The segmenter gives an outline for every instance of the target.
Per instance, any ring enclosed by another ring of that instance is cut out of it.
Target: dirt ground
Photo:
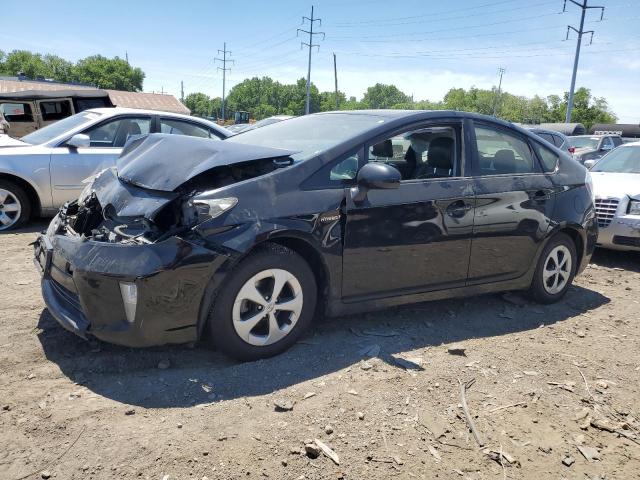
[[[44,308],[29,244],[44,222],[19,232],[1,235],[0,295],[0,480],[48,478],[65,479],[231,479],[250,478],[301,479],[520,479],[640,479],[640,255],[600,251],[560,305],[544,306],[520,302],[520,297],[494,295],[425,304],[317,322],[313,331],[290,351],[270,360],[240,364],[200,345],[137,350],[83,341],[60,328]],[[461,404],[460,382],[476,381],[465,390],[468,409],[484,446],[480,448],[468,426]],[[304,446],[319,439],[337,454],[339,465],[322,453],[312,460]],[[291,403],[292,410],[276,411],[275,404]]]

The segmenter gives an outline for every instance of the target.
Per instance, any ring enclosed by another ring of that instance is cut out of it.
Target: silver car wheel
[[[570,278],[572,270],[572,258],[569,249],[563,245],[558,245],[550,251],[544,264],[543,277],[543,285],[547,293],[554,295],[560,292],[564,289]]]
[[[303,304],[303,292],[299,281],[294,275],[284,269],[269,269],[258,273],[249,279],[238,292],[232,310],[232,318],[235,331],[242,340],[254,346],[266,346],[277,342],[287,336],[293,329],[301,315]]]
[[[13,226],[20,218],[22,210],[22,206],[17,196],[10,191],[5,189],[0,189],[0,230],[4,230]]]

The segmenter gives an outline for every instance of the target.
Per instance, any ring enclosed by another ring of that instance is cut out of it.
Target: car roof
[[[108,107],[104,108],[92,108],[85,111],[97,113],[104,115],[112,116],[129,113],[133,114],[156,115],[168,116],[170,117],[199,122],[215,128],[223,132],[228,131],[224,128],[211,121],[198,117],[163,111],[143,109],[139,109],[120,107]]]

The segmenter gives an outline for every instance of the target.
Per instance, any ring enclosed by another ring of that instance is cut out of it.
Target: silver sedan
[[[591,170],[591,177],[593,182],[595,197],[595,204],[599,227],[597,245],[606,248],[620,250],[633,250],[640,251],[640,142],[626,143],[618,147],[600,159]]]
[[[78,197],[84,187],[83,180],[106,168],[113,166],[127,140],[132,136],[150,133],[165,133],[202,137],[218,140],[228,137],[231,132],[209,121],[184,115],[154,111],[120,108],[103,108],[84,111],[29,134],[17,141],[4,135],[0,136],[0,231],[17,227],[33,216],[45,216],[54,214],[61,205]]]

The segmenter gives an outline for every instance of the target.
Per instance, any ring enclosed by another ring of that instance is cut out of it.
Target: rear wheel
[[[298,254],[287,248],[276,244],[271,244],[247,257],[230,273],[228,279],[215,298],[208,325],[213,344],[226,354],[241,360],[254,360],[279,354],[294,344],[311,322],[315,311],[317,289],[314,275],[309,266]]]
[[[31,211],[30,203],[27,195],[23,189],[12,182],[4,180],[0,180],[0,231],[4,231],[16,228],[23,224],[29,219]]]
[[[559,233],[550,239],[540,257],[536,271],[529,291],[534,300],[545,304],[553,303],[561,299],[565,294],[572,282],[575,275],[577,258],[575,245],[571,238],[565,234]]]

